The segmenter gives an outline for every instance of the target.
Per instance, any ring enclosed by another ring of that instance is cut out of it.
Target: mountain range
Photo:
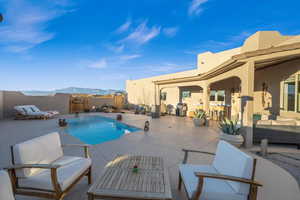
[[[58,89],[50,91],[38,91],[34,90],[24,91],[21,92],[27,95],[36,96],[38,96],[53,95],[57,93],[74,94],[83,94],[102,95],[106,95],[118,93],[124,93],[124,91],[122,90],[106,89],[108,90],[102,89],[95,89],[87,88],[71,87],[67,87],[69,88]]]

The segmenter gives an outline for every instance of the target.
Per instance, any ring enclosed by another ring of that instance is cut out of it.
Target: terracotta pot
[[[237,147],[239,147],[244,143],[244,139],[242,135],[232,135],[226,134],[221,131],[220,135],[220,139],[225,141]]]

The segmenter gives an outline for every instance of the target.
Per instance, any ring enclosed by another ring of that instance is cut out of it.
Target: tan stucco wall
[[[170,74],[142,79],[136,80],[127,80],[126,83],[126,89],[128,96],[128,102],[132,104],[139,104],[154,105],[155,103],[155,89],[153,81],[169,79],[174,78],[179,78],[197,75],[197,70],[189,70],[191,71],[187,71]]]
[[[4,115],[3,116],[4,112],[4,106],[3,95],[3,91],[0,91],[0,119],[3,119]]]
[[[198,54],[197,60],[197,64],[198,70],[200,74],[207,72],[212,69],[221,64],[232,57],[234,55],[241,53],[241,48],[236,48],[232,49],[216,53],[209,52],[205,52],[200,54]]]
[[[180,89],[177,87],[172,87],[168,88],[165,88],[161,90],[161,92],[165,92],[167,93],[166,100],[162,100],[161,103],[163,103],[167,105],[170,104],[174,106],[178,105],[177,104],[180,100]]]
[[[266,49],[280,44],[287,40],[288,40],[294,37],[295,36],[284,36],[279,33],[280,32],[274,31],[259,31],[257,32],[246,39],[241,49],[241,51],[242,53],[250,51],[254,51],[260,49]]]
[[[3,95],[4,105],[4,117],[6,118],[13,117],[15,114],[13,107],[17,105],[36,105],[39,109],[47,111],[48,110],[56,110],[60,112],[62,114],[68,114],[69,112],[69,105],[70,95],[68,94],[57,94],[53,96],[27,96],[19,92],[8,91],[4,91],[4,97]]]
[[[254,104],[254,112],[266,114],[272,114],[280,115],[288,117],[300,117],[300,113],[291,112],[287,112],[283,111],[283,105],[281,101],[281,96],[282,94],[280,86],[281,82],[289,77],[293,74],[300,70],[300,59],[297,59],[280,64],[260,70],[255,72],[255,81]],[[264,81],[268,85],[268,90],[265,96],[265,106],[263,106],[262,100],[263,96],[262,95],[262,85]]]

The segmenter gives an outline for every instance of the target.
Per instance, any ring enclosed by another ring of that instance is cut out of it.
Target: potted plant
[[[225,118],[224,120],[220,121],[219,125],[220,131],[221,129],[220,138],[222,140],[224,140],[233,145],[237,147],[239,147],[243,144],[244,140],[243,136],[240,133],[240,126],[237,122],[237,120],[235,121]]]
[[[206,125],[206,115],[205,111],[201,109],[197,109],[195,112],[195,115],[193,119],[194,125],[197,126],[197,127]]]

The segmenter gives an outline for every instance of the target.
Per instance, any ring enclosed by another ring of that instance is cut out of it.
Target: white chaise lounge
[[[57,111],[42,111],[34,105],[18,105],[20,106],[15,106],[14,109],[15,109],[17,113],[16,115],[16,119],[48,119],[54,117],[54,116],[59,114],[59,112]]]
[[[218,145],[216,154],[207,152],[182,149],[185,153],[183,163],[179,167],[179,183],[178,188],[180,191],[182,183],[183,183],[189,200],[256,200],[257,196],[257,188],[262,185],[254,180],[256,161],[255,159],[228,143],[221,140]],[[210,154],[215,156],[212,165],[197,165],[187,164],[188,154],[189,152]]]
[[[4,170],[0,170],[0,200],[15,200],[13,192],[11,180],[8,173]]]
[[[91,166],[92,162],[88,154],[88,146],[79,144],[73,145],[64,145],[67,146],[84,147],[85,157],[64,156],[59,134],[57,133],[51,133],[11,146],[12,161],[13,165],[10,167],[6,168],[10,173],[13,179],[12,183],[16,194],[50,198],[58,200],[61,200],[72,187],[84,176],[88,176],[88,183],[91,184]]]

